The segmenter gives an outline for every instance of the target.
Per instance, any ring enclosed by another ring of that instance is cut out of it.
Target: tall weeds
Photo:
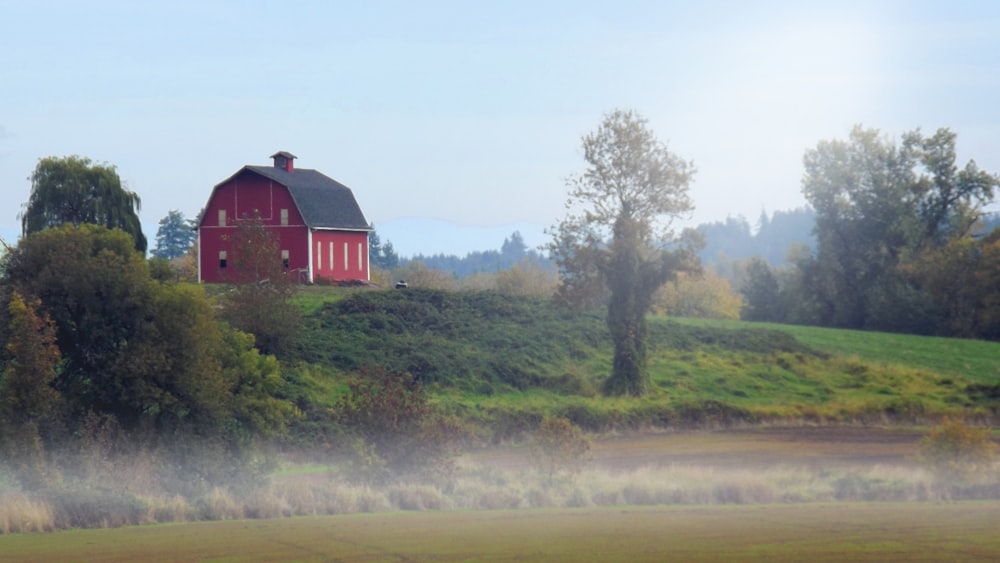
[[[1000,499],[1000,466],[992,465],[990,478],[967,484],[953,483],[943,488],[932,470],[919,467],[878,465],[843,467],[833,470],[786,466],[757,470],[689,465],[645,466],[622,472],[591,468],[550,478],[530,468],[508,470],[466,464],[448,486],[398,482],[381,489],[355,483],[338,475],[281,477],[244,494],[216,487],[196,497],[130,494],[94,490],[36,494],[13,491],[0,492],[0,533],[42,532],[73,527],[106,527],[161,522],[347,514],[399,510],[416,511],[462,509],[483,510],[536,508],[647,505],[703,505],[832,502],[917,502],[974,498]]]

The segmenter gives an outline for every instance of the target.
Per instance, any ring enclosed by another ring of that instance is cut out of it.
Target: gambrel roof
[[[286,187],[289,191],[306,225],[313,229],[372,230],[350,188],[315,170],[298,168],[291,173],[280,167],[248,165],[219,185],[225,184],[245,171],[251,171]]]

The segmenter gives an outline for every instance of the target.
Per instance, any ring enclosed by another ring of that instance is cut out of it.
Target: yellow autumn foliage
[[[742,305],[742,296],[733,290],[728,280],[712,271],[705,271],[700,274],[680,273],[675,282],[669,282],[660,288],[654,298],[654,313],[671,316],[722,319],[738,319]]]

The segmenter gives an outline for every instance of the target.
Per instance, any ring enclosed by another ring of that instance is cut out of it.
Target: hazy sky
[[[579,137],[596,128],[605,113],[617,108],[638,110],[672,151],[695,162],[698,172],[692,187],[696,223],[792,208],[805,204],[800,192],[802,153],[822,139],[845,138],[854,123],[879,128],[894,138],[907,129],[949,127],[958,133],[959,156],[997,173],[1000,165],[1000,2],[728,2],[540,1],[521,2],[147,1],[0,1],[0,233],[19,232],[18,213],[31,188],[27,179],[40,157],[76,154],[115,164],[125,182],[142,197],[141,218],[152,241],[158,220],[174,209],[196,216],[214,185],[246,164],[265,164],[276,149],[294,152],[299,167],[315,168],[351,187],[375,227],[398,225],[391,238],[401,252],[462,252],[481,248],[441,248],[397,227],[424,217],[474,227],[548,226],[564,215],[565,177],[584,170]]]

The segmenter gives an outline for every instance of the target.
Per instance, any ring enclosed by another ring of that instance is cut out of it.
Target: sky
[[[372,1],[16,1],[0,0],[0,235],[8,241],[20,232],[19,213],[32,188],[28,178],[41,157],[77,155],[112,164],[142,202],[140,217],[152,243],[159,220],[175,209],[194,218],[216,185],[246,164],[270,164],[269,155],[282,149],[296,154],[298,167],[316,169],[352,188],[368,219],[402,256],[498,249],[506,235],[518,229],[531,246],[545,242],[544,230],[565,216],[566,178],[585,169],[580,140],[614,109],[635,109],[675,155],[693,161],[698,171],[689,190],[696,209],[686,221],[691,225],[741,216],[755,222],[760,213],[804,206],[800,185],[803,153],[822,140],[846,138],[855,123],[879,129],[892,138],[918,127],[928,133],[945,126],[958,133],[959,161],[974,159],[984,169],[1000,173],[1000,2],[960,1],[769,2],[571,1],[446,2]]]

